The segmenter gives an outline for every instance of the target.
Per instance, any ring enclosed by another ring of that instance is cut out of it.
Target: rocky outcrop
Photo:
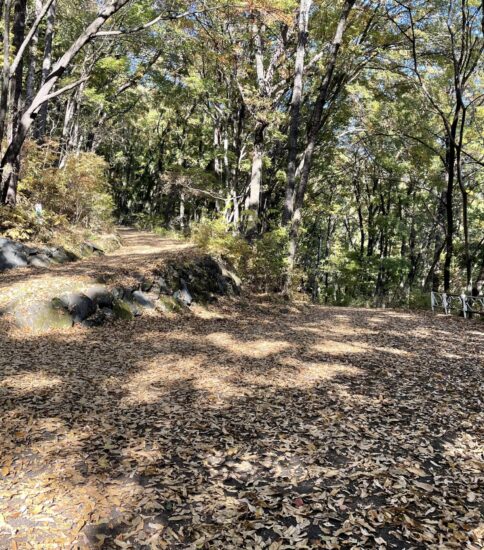
[[[77,260],[78,256],[61,247],[31,247],[21,243],[4,238],[0,238],[0,272],[5,270],[28,266],[35,267],[47,267],[52,264],[61,264]]]
[[[81,323],[88,327],[98,326],[111,319],[119,319],[130,320],[142,314],[143,310],[155,310],[165,313],[179,311],[197,302],[213,302],[218,296],[239,294],[241,289],[241,280],[220,261],[209,256],[205,256],[192,262],[183,264],[171,263],[151,278],[143,278],[135,288],[117,287],[110,289],[104,285],[96,285],[82,293],[71,293],[60,296],[52,301],[52,308],[63,310],[65,315],[69,316],[73,323]]]
[[[45,268],[55,264],[63,264],[75,261],[85,256],[104,255],[105,251],[98,245],[90,241],[86,241],[80,245],[80,249],[79,256],[68,250],[62,247],[34,247],[18,242],[6,238],[0,237],[0,272],[11,269],[22,267],[28,267]],[[120,239],[115,235],[102,235],[98,237],[108,252],[115,249],[120,246]]]
[[[220,261],[209,256],[205,256],[185,263],[171,263],[150,277],[143,277],[136,286],[128,287],[119,286],[111,288],[104,284],[97,284],[81,292],[67,292],[47,302],[39,302],[25,306],[21,304],[13,304],[10,310],[19,326],[37,331],[52,328],[63,328],[79,324],[89,327],[99,326],[113,319],[131,320],[148,310],[164,313],[177,312],[190,307],[195,303],[213,302],[219,296],[240,294],[241,288],[241,280]]]

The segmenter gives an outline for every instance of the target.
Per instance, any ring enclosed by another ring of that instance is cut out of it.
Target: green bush
[[[266,233],[259,238],[250,243],[225,221],[222,216],[213,220],[204,220],[194,226],[192,230],[192,240],[205,252],[218,256],[229,262],[244,280],[258,290],[263,291],[277,291],[282,289],[286,270],[287,236],[285,229],[278,229]]]
[[[287,256],[288,238],[286,228],[279,228],[266,233],[259,239],[255,240],[252,247],[247,276],[252,284],[259,289],[266,291],[279,291],[283,288],[285,276],[287,269]]]
[[[69,224],[77,225],[95,230],[101,229],[111,224],[114,204],[111,197],[107,175],[107,163],[103,158],[93,153],[86,153],[72,154],[68,156],[62,168],[58,168],[57,155],[57,145],[54,141],[40,146],[32,142],[26,143],[19,185],[19,203],[42,204],[44,213],[53,213],[58,216],[63,216]]]
[[[26,143],[23,153],[18,194],[18,202],[16,208],[0,208],[0,233],[9,238],[22,241],[31,240],[50,241],[55,233],[60,231],[69,232],[74,228],[94,232],[107,230],[112,224],[113,202],[110,193],[107,175],[107,164],[101,157],[92,153],[73,154],[68,156],[62,168],[58,168],[58,143],[48,142],[42,145],[31,141]],[[42,206],[42,216],[36,215],[34,206],[39,202]]]

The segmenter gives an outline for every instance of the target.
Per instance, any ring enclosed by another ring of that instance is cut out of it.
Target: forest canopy
[[[307,291],[315,301],[343,304],[418,305],[429,291],[481,293],[484,280],[484,90],[483,86],[484,16],[481,0],[262,0],[253,2],[157,0],[0,0],[3,59],[0,92],[1,193],[0,230],[12,231],[12,218],[25,226],[13,236],[35,238],[34,205],[40,202],[51,222],[97,226],[113,214],[122,223],[188,234],[202,246],[226,257],[254,284],[264,291]]]

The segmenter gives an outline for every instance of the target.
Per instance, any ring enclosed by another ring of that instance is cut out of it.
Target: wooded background
[[[1,0],[3,59],[1,80],[0,123],[2,197],[1,222],[6,235],[25,239],[37,236],[32,206],[41,201],[49,225],[66,223],[94,226],[114,209],[118,220],[152,228],[189,232],[200,245],[225,255],[263,290],[305,290],[315,301],[383,305],[420,305],[430,289],[478,294],[484,281],[483,6],[481,0],[299,0],[269,0],[251,2],[127,0],[102,1],[50,0]]]

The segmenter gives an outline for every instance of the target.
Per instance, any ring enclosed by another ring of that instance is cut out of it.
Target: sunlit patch
[[[290,342],[279,340],[262,340],[240,341],[232,337],[229,333],[221,332],[207,335],[207,339],[214,345],[236,354],[254,358],[263,358],[283,351],[291,347]]]
[[[292,383],[303,386],[306,385],[311,385],[320,380],[331,380],[339,376],[357,375],[362,373],[361,369],[353,366],[334,362],[310,362],[297,359],[293,357],[283,358],[279,362],[284,366],[296,367],[298,375],[292,378]]]
[[[482,475],[482,457],[484,453],[484,445],[481,440],[473,435],[466,433],[462,433],[452,441],[444,444],[444,454],[454,466],[459,468],[459,470],[468,472],[477,475]],[[474,415],[464,422],[468,427],[477,426],[482,424],[482,418],[478,415]]]
[[[373,349],[381,352],[399,356],[411,356],[412,354],[411,352],[397,348],[393,347],[374,347]]]
[[[224,319],[228,317],[222,314],[218,311],[210,310],[207,308],[196,304],[191,307],[190,311],[193,315],[201,319],[205,320]]]
[[[122,400],[122,405],[143,404],[148,404],[157,402],[162,398],[171,392],[180,389],[188,390],[191,386],[191,376],[200,375],[199,369],[201,362],[200,357],[195,356],[190,359],[184,358],[176,358],[176,356],[170,356],[161,360],[155,360],[145,365],[128,380],[121,388],[128,393]]]
[[[6,378],[0,383],[0,387],[5,387],[18,392],[23,393],[33,392],[52,388],[62,384],[62,378],[39,372],[32,372],[30,373],[26,373],[10,376]]]
[[[442,357],[449,359],[462,359],[462,357],[463,356],[448,352],[445,352],[445,351],[441,353]]]
[[[328,339],[321,343],[314,346],[314,350],[322,353],[335,354],[353,354],[366,353],[370,351],[370,347],[364,343],[353,343],[341,341],[331,340]]]

